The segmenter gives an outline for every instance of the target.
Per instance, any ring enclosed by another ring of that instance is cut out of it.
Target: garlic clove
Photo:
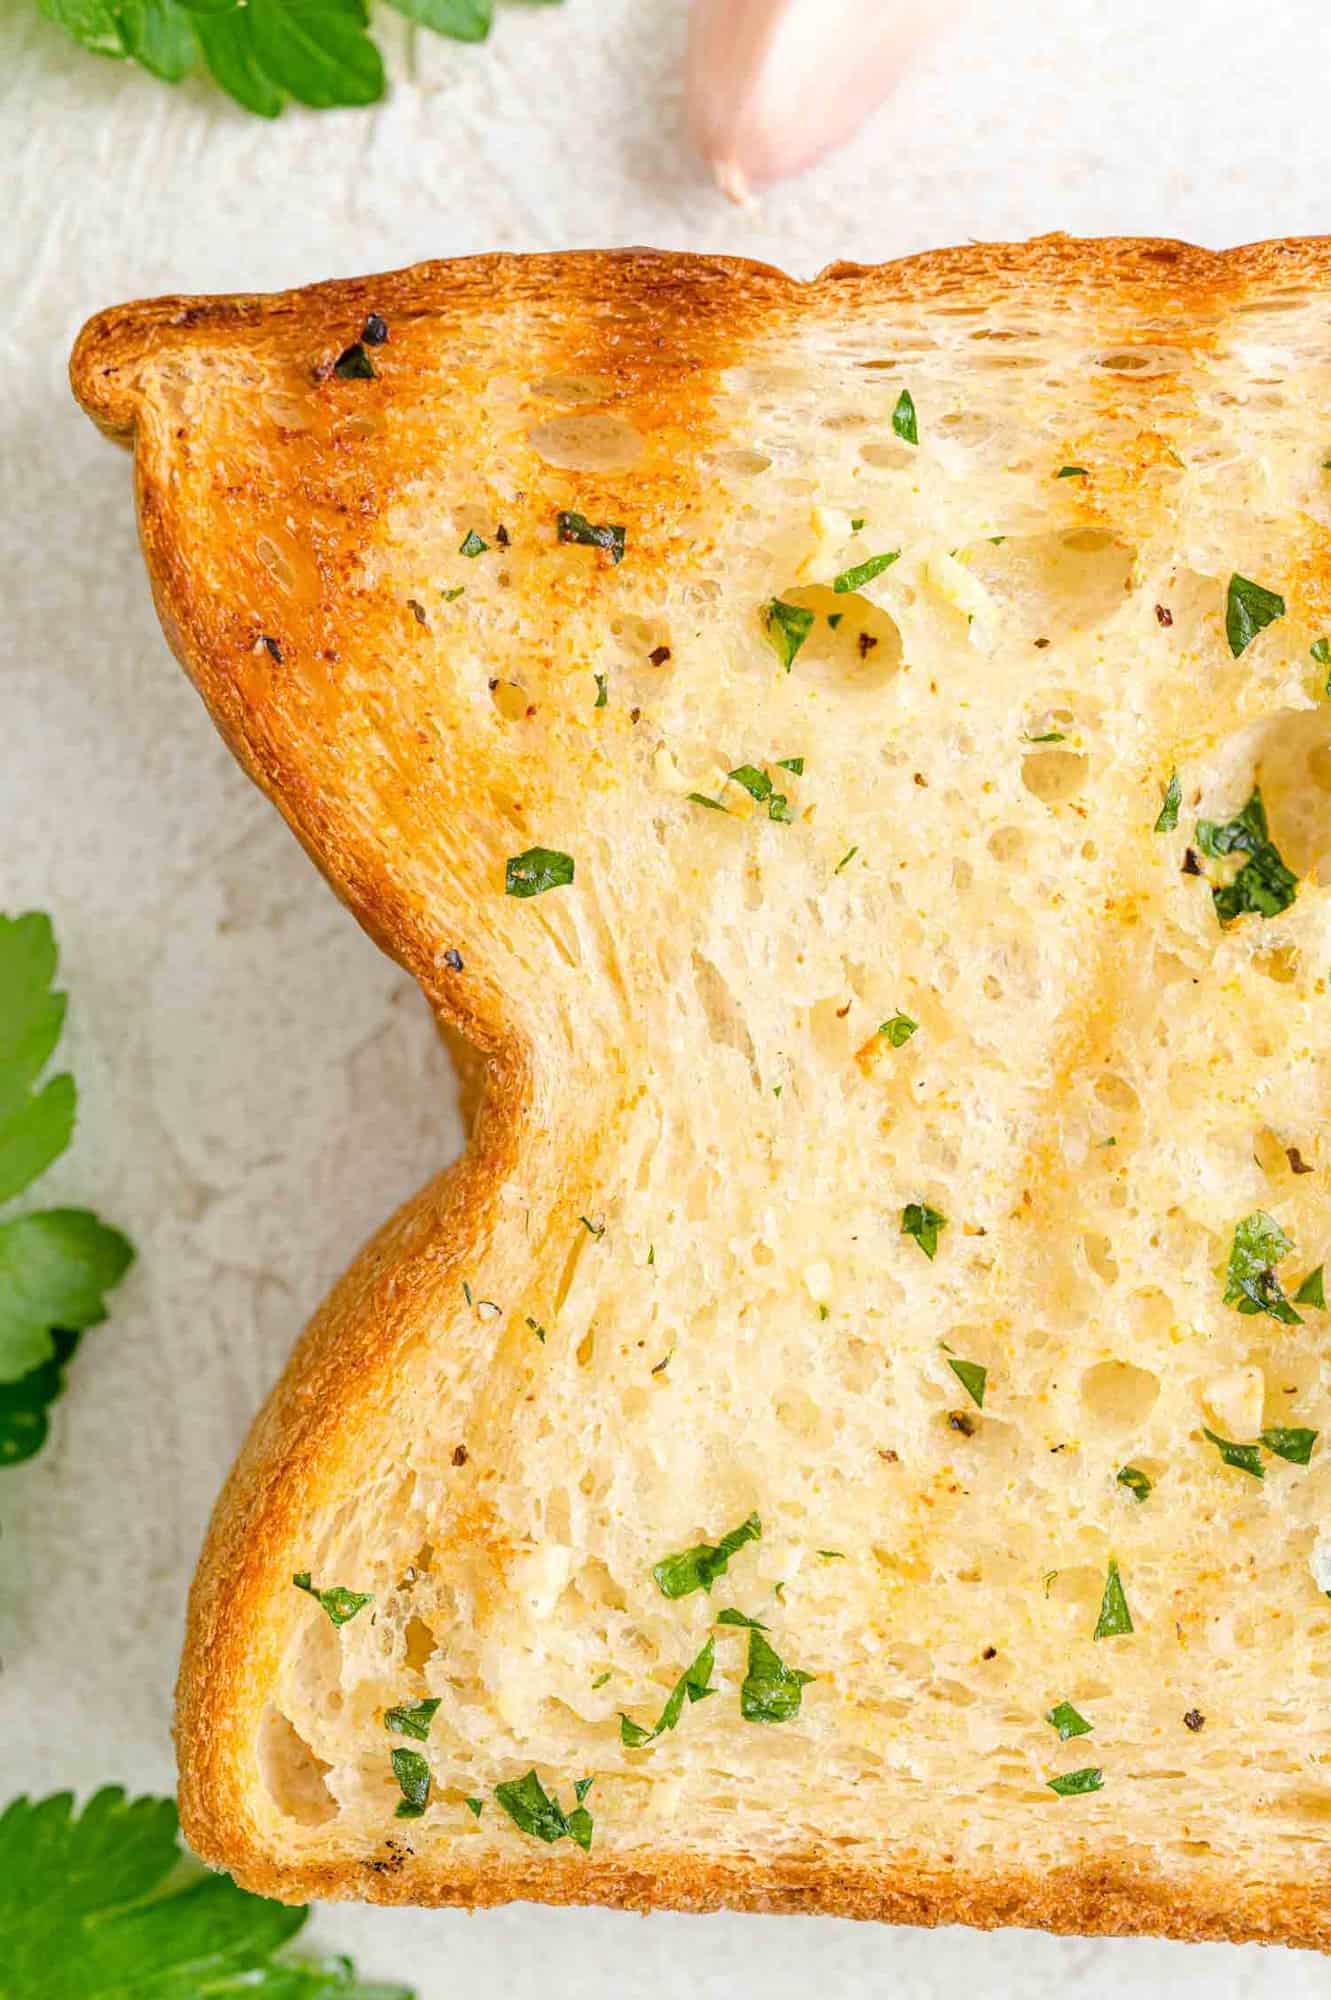
[[[846,140],[892,89],[916,48],[957,12],[957,0],[805,0],[693,0],[686,63],[686,98],[692,135],[722,191],[739,203],[749,200],[754,189],[797,172]]]

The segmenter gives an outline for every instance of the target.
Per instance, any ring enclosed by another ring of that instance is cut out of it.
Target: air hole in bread
[[[754,477],[768,470],[773,462],[770,454],[753,448],[738,447],[731,449],[719,450],[710,455],[708,463],[723,474],[729,473],[739,477]]]
[[[1093,365],[1105,372],[1141,376],[1161,375],[1178,371],[1184,358],[1178,351],[1160,346],[1142,346],[1116,349],[1096,356]]]
[[[958,558],[996,602],[996,630],[1000,639],[1026,646],[1041,640],[1053,645],[1079,632],[1098,627],[1124,605],[1134,571],[1136,552],[1132,546],[1110,532],[1096,528],[1080,528],[1039,535],[1006,537],[1000,544],[981,539],[958,551]],[[1086,722],[1084,687],[1078,701],[1080,720]]]
[[[1160,1393],[1159,1377],[1153,1372],[1123,1361],[1111,1360],[1097,1364],[1083,1373],[1080,1385],[1082,1403],[1087,1416],[1108,1434],[1121,1435],[1139,1427],[1149,1415]]]
[[[575,1352],[575,1357],[579,1367],[586,1369],[591,1365],[594,1355],[595,1342],[594,1329],[589,1327],[577,1346]]]
[[[1106,1070],[1096,1078],[1093,1088],[1096,1099],[1108,1109],[1124,1115],[1130,1115],[1139,1109],[1139,1099],[1135,1090],[1127,1080],[1113,1070]]]
[[[1083,1254],[1090,1269],[1105,1285],[1112,1285],[1117,1279],[1119,1267],[1111,1252],[1109,1238],[1097,1232],[1085,1232],[1082,1237]]]
[[[505,721],[514,722],[525,719],[532,704],[527,691],[517,683],[504,680],[496,680],[490,690],[493,704],[497,712]]]
[[[261,1723],[257,1751],[262,1779],[279,1812],[305,1826],[323,1825],[337,1816],[338,1807],[324,1780],[331,1766],[319,1759],[295,1728],[288,1717],[270,1704]]]
[[[1083,788],[1089,768],[1089,760],[1083,754],[1056,749],[1030,751],[1023,757],[1021,769],[1022,780],[1027,790],[1047,805],[1064,804],[1077,797]]]
[[[988,849],[994,859],[1002,863],[1007,863],[1019,860],[1027,844],[1025,832],[1020,828],[1010,826],[997,828],[990,836],[987,843]]]
[[[433,1631],[420,1616],[414,1615],[408,1619],[404,1632],[404,1657],[406,1667],[412,1671],[421,1671],[437,1649],[437,1642]]]
[[[532,395],[573,406],[606,401],[615,393],[615,385],[610,379],[590,374],[567,373],[549,376],[533,385]]]
[[[753,1042],[740,1001],[716,965],[696,949],[692,954],[692,966],[695,988],[707,1024],[710,1037],[715,1044],[732,1048],[744,1058],[755,1086],[760,1087]]]
[[[807,585],[781,592],[782,600],[814,611],[814,624],[796,656],[792,674],[815,685],[840,692],[867,693],[881,689],[900,670],[903,640],[894,619],[883,609],[858,592],[837,593],[826,585]]]
[[[570,471],[603,472],[626,470],[635,465],[643,452],[643,438],[626,420],[609,412],[556,416],[536,426],[528,434],[528,442],[546,464]]]
[[[917,449],[900,440],[886,438],[868,442],[861,447],[859,457],[863,463],[876,469],[893,470],[902,470],[908,467],[911,461],[912,452]]]

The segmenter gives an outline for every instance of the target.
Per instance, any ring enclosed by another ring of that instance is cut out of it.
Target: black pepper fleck
[[[369,345],[382,345],[390,338],[387,322],[379,314],[371,313],[365,321],[361,337],[362,341]]]
[[[858,635],[857,641],[858,649],[861,659],[866,658],[871,650],[877,646],[878,640],[876,636],[862,630]]]
[[[1181,870],[1183,874],[1193,876],[1200,876],[1202,872],[1200,866],[1198,855],[1190,846],[1186,851]]]
[[[1199,1732],[1204,1726],[1205,1718],[1200,1711],[1194,1708],[1185,1713],[1183,1720],[1186,1727],[1193,1733]]]
[[[991,1645],[987,1645],[983,1650],[981,1656],[983,1660],[987,1661],[991,1660],[997,1656],[997,1648]]]
[[[505,525],[499,524],[496,529],[495,538],[497,546],[506,547],[510,546],[510,537]]]
[[[459,951],[455,948],[450,947],[443,953],[445,965],[452,971],[459,972],[464,969],[464,961]]]
[[[414,598],[407,598],[407,605],[419,625],[423,627],[427,624],[426,614],[423,606]]]
[[[273,637],[267,634],[259,634],[260,641],[275,663],[282,664],[284,656],[279,642]]]
[[[454,1450],[451,1463],[455,1466],[461,1466],[466,1464],[468,1459],[468,1452],[465,1445],[459,1444]]]
[[[666,663],[672,657],[670,647],[663,645],[658,645],[649,654],[650,663],[658,667]]]
[[[974,1435],[975,1429],[975,1422],[965,1411],[949,1411],[947,1418],[949,1427],[962,1435],[969,1437]]]
[[[1171,627],[1173,622],[1172,611],[1162,604],[1155,604],[1155,616],[1161,627]]]

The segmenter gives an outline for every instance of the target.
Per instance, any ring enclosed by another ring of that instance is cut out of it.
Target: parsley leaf
[[[1110,1557],[1099,1616],[1092,1638],[1097,1641],[1108,1637],[1131,1634],[1134,1629],[1116,1559]]]
[[[1057,480],[1073,477],[1089,477],[1088,469],[1080,465],[1063,465],[1056,475]]]
[[[1255,789],[1239,815],[1229,822],[1197,821],[1195,838],[1203,854],[1214,859],[1244,853],[1248,858],[1230,881],[1212,885],[1213,903],[1222,924],[1250,912],[1270,919],[1291,905],[1297,896],[1298,879],[1286,866],[1271,839],[1259,787]]]
[[[729,779],[741,785],[756,802],[764,802],[772,796],[773,788],[771,779],[766,773],[751,765],[743,765],[727,773]]]
[[[0,1201],[11,1199],[42,1173],[68,1147],[74,1126],[76,1094],[73,1078],[65,1073],[50,1078],[39,1092],[32,1088],[59,1040],[65,1019],[66,995],[51,990],[57,963],[57,952],[50,917],[32,911],[15,919],[0,917]]]
[[[608,700],[608,676],[601,673],[593,673],[597,689],[594,707],[599,708],[606,707]]]
[[[477,43],[486,40],[493,24],[494,0],[390,0],[390,4],[408,19],[457,41]]]
[[[1315,1429],[1274,1427],[1261,1432],[1261,1442],[1268,1451],[1286,1461],[1298,1465],[1309,1464],[1313,1447],[1319,1434]]]
[[[1319,665],[1331,665],[1331,639],[1325,636],[1321,636],[1313,641],[1310,650],[1310,657]]]
[[[730,1557],[748,1542],[761,1539],[761,1522],[757,1513],[752,1513],[739,1526],[723,1536],[718,1544],[699,1544],[676,1554],[668,1555],[653,1566],[652,1574],[662,1594],[668,1598],[677,1599],[700,1589],[709,1592],[715,1579],[727,1570]]]
[[[1062,1701],[1049,1711],[1044,1718],[1049,1725],[1057,1730],[1060,1740],[1064,1741],[1092,1732],[1092,1726],[1073,1705]]]
[[[1264,1479],[1264,1468],[1261,1461],[1259,1444],[1253,1443],[1239,1443],[1223,1438],[1203,1425],[1203,1434],[1217,1449],[1224,1463],[1259,1480]]]
[[[1153,828],[1154,832],[1161,834],[1175,830],[1177,826],[1182,796],[1178,773],[1175,769],[1171,774],[1163,796],[1162,806]]]
[[[176,1808],[170,1799],[127,1799],[121,1788],[104,1788],[76,1814],[69,1793],[34,1801],[19,1797],[0,1816],[0,1934],[4,1939],[4,1991],[33,2000],[121,2000],[151,1993],[153,2000],[202,2000],[202,1995],[240,1993],[266,2000],[413,2000],[407,1987],[360,1983],[346,1959],[299,1960],[283,1949],[302,1928],[309,1913],[246,1893],[226,1876],[207,1873],[192,1865],[178,1842]]]
[[[352,1619],[367,1605],[373,1601],[372,1594],[352,1591],[344,1586],[334,1586],[322,1591],[313,1587],[310,1571],[293,1574],[292,1581],[294,1586],[315,1598],[320,1604],[334,1625],[339,1627]]]
[[[1099,1791],[1103,1786],[1103,1773],[1099,1767],[1086,1767],[1077,1771],[1062,1775],[1047,1781],[1048,1788],[1060,1796],[1079,1796]]]
[[[0,1381],[13,1381],[48,1362],[55,1353],[53,1329],[79,1332],[106,1319],[105,1293],[120,1282],[133,1259],[133,1250],[125,1238],[84,1209],[54,1209],[25,1215],[0,1225]]]
[[[527,899],[573,882],[575,869],[573,858],[563,852],[534,847],[519,855],[507,858],[505,875],[505,894],[512,897]]]
[[[1294,1295],[1294,1302],[1320,1310],[1326,1310],[1326,1302],[1324,1286],[1324,1265],[1318,1265],[1306,1275]]]
[[[385,1727],[390,1731],[400,1733],[422,1741],[427,1740],[434,1716],[441,1704],[440,1698],[423,1699],[412,1705],[401,1705],[385,1711]]]
[[[813,1680],[814,1676],[785,1664],[757,1628],[750,1630],[746,1675],[740,1687],[742,1719],[754,1722],[776,1723],[791,1719],[800,1712],[803,1686]]]
[[[832,589],[839,594],[859,591],[864,585],[882,573],[899,559],[901,551],[898,549],[871,557],[837,575],[834,579]]]
[[[1131,1465],[1124,1465],[1116,1475],[1116,1482],[1127,1488],[1138,1503],[1144,1502],[1152,1490],[1152,1483],[1140,1469]]]
[[[626,529],[621,524],[593,524],[579,512],[559,511],[556,517],[557,538],[560,543],[573,543],[601,548],[610,555],[612,566],[616,566],[623,560],[626,544]]]
[[[783,667],[789,673],[795,658],[808,636],[814,622],[814,613],[806,607],[791,604],[774,597],[763,606],[762,614],[766,635]]]
[[[919,1023],[903,1012],[899,1011],[879,1026],[878,1034],[886,1039],[892,1048],[901,1048],[918,1030]]]
[[[391,1765],[403,1795],[396,1809],[396,1818],[418,1818],[422,1816],[429,1799],[432,1779],[429,1764],[421,1753],[404,1747],[395,1749],[391,1753]]]
[[[942,1214],[926,1204],[910,1203],[901,1210],[901,1233],[914,1237],[922,1251],[931,1261],[935,1258],[938,1245],[939,1234],[947,1225],[946,1219]]]
[[[987,1381],[987,1369],[983,1365],[949,1356],[948,1365],[960,1382],[977,1407],[983,1407]]]
[[[717,1619],[719,1625],[759,1630],[764,1632],[769,1629],[766,1625],[732,1607],[728,1607],[719,1612]]]
[[[498,1784],[494,1789],[495,1800],[520,1830],[549,1844],[570,1836],[585,1852],[590,1850],[593,1826],[592,1817],[581,1802],[591,1781],[583,1780],[574,1788],[579,1802],[574,1812],[566,1816],[555,1797],[547,1793],[533,1768],[521,1779]]]
[[[904,441],[913,445],[918,445],[918,430],[916,409],[910,391],[902,389],[892,414],[892,428],[895,434]]]
[[[801,756],[778,760],[778,767],[789,771],[798,776],[803,776],[805,768],[805,758]]]
[[[52,1358],[10,1382],[0,1382],[0,1467],[18,1464],[35,1455],[45,1441],[49,1430],[48,1406],[58,1398],[64,1386],[64,1368],[79,1344],[80,1333],[56,1327],[50,1332],[54,1350]]]
[[[1302,1317],[1287,1300],[1273,1268],[1294,1246],[1271,1215],[1257,1210],[1237,1224],[1228,1263],[1223,1303],[1235,1305],[1240,1313],[1250,1316],[1264,1313],[1284,1324],[1302,1324]]]
[[[1234,572],[1228,583],[1226,607],[1226,634],[1232,655],[1238,658],[1258,633],[1284,614],[1287,607],[1282,596]]]
[[[469,530],[460,545],[458,553],[466,557],[473,559],[488,551],[490,545],[474,530]]]
[[[691,1705],[717,1692],[711,1684],[715,1650],[715,1640],[709,1637],[697,1656],[677,1681],[654,1727],[648,1730],[620,1712],[621,1742],[628,1747],[644,1747],[665,1732],[675,1728],[682,1714],[686,1699]]]

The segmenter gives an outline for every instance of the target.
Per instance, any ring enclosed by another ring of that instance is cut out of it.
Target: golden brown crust
[[[1204,344],[1213,299],[1252,287],[1324,281],[1331,252],[1326,239],[1265,243],[1218,255],[1176,242],[1047,238],[1029,244],[965,246],[879,267],[833,264],[809,287],[759,263],[633,251],[533,258],[477,257],[265,297],[156,300],[103,312],[81,332],[70,366],[75,396],[108,436],[137,446],[143,545],[164,627],[232,748],[372,935],[419,979],[446,1028],[490,1059],[489,1085],[466,1160],[419,1194],[368,1246],[312,1322],[260,1417],[218,1503],[192,1594],[179,1691],[182,1823],[198,1851],[265,1895],[481,1906],[519,1898],[640,1908],[803,1910],[915,1923],[1028,1924],[1056,1931],[1331,1944],[1327,1898],[1317,1887],[1160,1879],[1147,1870],[969,1878],[902,1860],[887,1881],[874,1872],[778,1862],[700,1863],[686,1853],[655,1855],[649,1868],[545,1852],[477,1872],[432,1872],[402,1845],[382,1859],[306,1864],[273,1852],[255,1828],[238,1750],[274,1669],[281,1631],[264,1613],[275,1565],[286,1561],[301,1517],[328,1499],[358,1436],[372,1434],[389,1392],[393,1364],[478,1240],[519,1147],[530,1104],[530,1062],[492,986],[452,982],[441,968],[432,920],[320,784],[318,763],[291,755],[296,726],[256,667],[239,664],[244,608],[206,601],[183,559],[160,402],[162,371],[245,348],[330,362],[368,311],[401,325],[441,315],[462,326],[483,307],[527,301],[567,366],[595,367],[597,348],[635,372],[638,422],[672,421],[664,400],[685,359],[705,374],[726,364],[742,327],[802,307],[836,316],[863,301],[964,302],[1040,282],[1052,296],[1094,291],[1105,340],[1124,339],[1146,316]],[[325,592],[345,577],[347,487],[330,507],[319,559]],[[313,647],[321,614],[317,601],[292,623],[291,645]],[[669,369],[640,339],[649,312],[655,336],[669,323]],[[370,445],[362,504],[374,509],[384,481]],[[309,727],[337,727],[333,698]],[[662,486],[662,519],[680,494]]]

